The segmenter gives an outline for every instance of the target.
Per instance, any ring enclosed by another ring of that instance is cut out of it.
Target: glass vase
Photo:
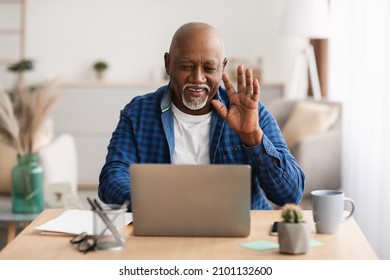
[[[38,155],[34,153],[32,154],[22,155],[18,155],[18,160],[17,164],[12,171],[12,209],[14,213],[40,213],[43,209],[43,170],[38,161]]]

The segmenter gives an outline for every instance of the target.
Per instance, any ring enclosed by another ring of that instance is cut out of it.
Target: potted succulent
[[[308,224],[303,221],[302,213],[300,207],[294,204],[286,204],[282,209],[282,217],[283,221],[278,223],[278,240],[281,253],[290,254],[302,254],[307,252],[309,247],[310,231]]]
[[[93,65],[93,67],[97,75],[97,79],[99,80],[103,80],[104,76],[104,72],[108,69],[108,64],[104,61],[96,61]]]
[[[21,60],[16,62],[8,66],[8,71],[12,72],[17,74],[16,79],[15,88],[8,93],[14,102],[15,95],[17,94],[16,91],[22,91],[25,86],[25,81],[24,74],[25,72],[34,70],[34,61],[29,59],[23,59]]]

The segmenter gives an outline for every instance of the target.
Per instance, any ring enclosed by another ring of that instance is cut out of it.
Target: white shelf
[[[148,88],[156,88],[168,84],[169,81],[108,81],[86,80],[82,80],[78,81],[58,81],[56,85],[60,88],[71,89],[83,89],[90,88],[94,89],[105,88],[113,88],[111,89],[119,88],[117,89],[124,88],[133,88],[137,89],[137,88],[141,89]]]
[[[9,28],[11,29],[0,29],[0,35],[20,35],[24,32],[23,31],[22,29],[13,29]]]
[[[21,4],[22,1],[25,2],[22,0],[0,0],[0,4]]]
[[[0,57],[0,65],[2,65],[6,64],[6,65],[14,63],[18,61],[17,59],[1,59]]]

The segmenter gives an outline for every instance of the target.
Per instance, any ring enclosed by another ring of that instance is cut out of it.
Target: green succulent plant
[[[303,218],[301,209],[298,205],[292,204],[286,204],[282,209],[282,217],[284,222],[289,223],[299,223],[303,222]]]

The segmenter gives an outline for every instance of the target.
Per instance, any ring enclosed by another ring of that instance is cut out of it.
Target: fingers
[[[222,77],[223,82],[225,86],[227,94],[228,94],[228,98],[229,97],[234,94],[235,94],[235,90],[233,85],[230,81],[227,75],[224,73]]]
[[[237,69],[237,89],[239,93],[245,92],[246,85],[246,81],[244,73],[244,69],[243,65],[239,65]]]
[[[253,96],[254,100],[259,101],[260,99],[260,85],[258,79],[255,79],[253,82]]]
[[[250,95],[253,94],[253,88],[254,90],[253,83],[252,69],[248,68],[250,69],[246,69],[246,86],[247,84],[245,91],[245,93]]]
[[[226,119],[228,112],[227,108],[222,104],[219,100],[213,99],[211,102],[215,109],[224,120]]]
[[[239,93],[251,96],[254,100],[259,100],[260,90],[260,86],[258,80],[253,78],[253,74],[252,69],[249,68],[245,70],[243,66],[244,65],[239,65],[237,69],[237,93]],[[226,74],[225,75],[224,73],[222,78],[229,97],[230,96],[236,93],[235,89],[233,85]]]
[[[244,93],[250,95],[254,94],[254,82],[252,70],[253,69],[249,68],[244,71],[244,67],[241,65],[239,65],[237,71],[237,85],[238,93]]]

